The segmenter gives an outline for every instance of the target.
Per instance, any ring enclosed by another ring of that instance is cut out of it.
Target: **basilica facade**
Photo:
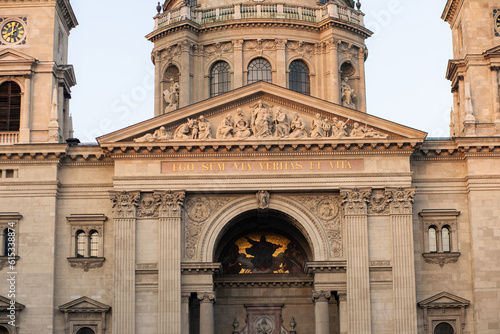
[[[0,232],[0,334],[28,333],[115,334],[365,334],[374,333],[443,334],[498,334],[500,325],[500,5],[494,0],[448,0],[441,16],[451,27],[455,59],[450,60],[446,74],[454,100],[449,139],[428,139],[426,133],[370,115],[366,107],[365,68],[368,52],[364,41],[373,34],[365,26],[361,3],[348,0],[247,1],[168,0],[158,4],[153,31],[146,36],[152,43],[152,58],[155,68],[155,100],[153,118],[98,138],[96,145],[83,145],[74,137],[69,107],[76,72],[67,60],[69,31],[79,25],[69,0],[0,1]]]

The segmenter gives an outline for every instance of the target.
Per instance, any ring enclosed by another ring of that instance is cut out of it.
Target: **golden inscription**
[[[359,158],[354,160],[322,160],[300,161],[223,161],[216,162],[214,161],[208,162],[162,162],[161,171],[164,174],[217,174],[224,173],[228,174],[247,173],[284,173],[307,172],[358,172],[364,170],[364,161]]]

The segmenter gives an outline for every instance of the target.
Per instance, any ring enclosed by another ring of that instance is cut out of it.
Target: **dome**
[[[208,8],[233,5],[235,2],[231,0],[220,0],[216,1],[206,0],[199,0],[192,4],[204,8]],[[285,3],[297,5],[314,6],[318,5],[318,3],[323,4],[327,3],[329,1],[321,0],[323,1],[307,0],[290,0]],[[180,7],[187,2],[181,0],[166,0],[163,5],[164,12],[174,8]],[[331,0],[330,2],[343,6],[354,8],[354,0]],[[273,1],[266,1],[265,3],[262,1],[244,1],[247,3],[261,3],[265,4],[275,2]]]

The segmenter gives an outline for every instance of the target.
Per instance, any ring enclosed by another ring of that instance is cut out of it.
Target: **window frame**
[[[0,271],[9,264],[9,259],[11,261],[13,257],[16,262],[20,259],[19,254],[19,223],[22,217],[23,216],[16,212],[14,213],[10,212],[4,213],[0,212],[0,230],[1,234],[0,263]],[[9,257],[5,252],[7,249],[7,243],[10,241],[3,239],[5,238],[4,231],[10,228],[14,233],[14,249],[15,253],[14,256]]]
[[[288,67],[288,88],[293,91],[303,94],[307,95],[311,95],[311,72],[307,63],[307,62],[302,59],[296,59],[291,61]],[[292,70],[292,66],[295,64],[299,64],[303,66],[306,70],[305,72],[296,71]],[[306,85],[306,90],[297,90],[292,87],[292,82],[300,86]],[[297,80],[292,80],[294,75],[300,76],[305,74],[305,81]]]
[[[248,64],[246,68],[247,70],[246,81],[247,79],[247,85],[260,81],[268,82],[269,83],[273,83],[273,70],[272,65],[270,61],[263,57],[256,57],[251,60]],[[266,62],[269,68],[266,71],[266,75],[267,77],[267,72],[268,70],[269,78],[259,78],[259,74],[258,73],[265,73],[260,69],[250,69],[251,66],[255,66],[256,65],[251,65],[255,62],[259,62],[257,61],[262,61],[262,63]],[[251,73],[257,73],[257,77],[258,78],[252,78],[251,82],[250,79]]]
[[[66,258],[72,267],[81,268],[87,271],[94,268],[100,268],[105,260],[104,253],[104,244],[105,240],[104,229],[104,223],[108,218],[103,214],[73,214],[66,218],[70,226],[71,232],[70,255]],[[93,252],[92,236],[94,233],[98,233],[98,242],[97,247],[93,247],[96,253]],[[78,252],[83,251],[83,256]],[[83,235],[81,242],[79,238]]]
[[[210,66],[209,77],[209,94],[210,98],[229,92],[232,88],[231,67],[227,61],[223,60],[219,60],[215,62]],[[214,70],[221,65],[225,65],[224,71],[219,71],[216,73],[214,73]],[[223,81],[214,82],[215,78]],[[217,91],[215,91],[215,87],[217,87]],[[219,88],[222,86],[222,89]]]
[[[22,88],[16,81],[11,80],[7,80],[0,83],[0,132],[20,132],[21,119],[22,105],[23,101],[22,100],[23,93]],[[4,85],[8,85],[7,92],[4,96],[2,93],[2,89]],[[18,88],[19,92],[14,94],[12,92],[13,84]],[[4,122],[2,114],[2,109],[5,108],[5,129],[4,126]],[[2,105],[2,99],[6,99],[4,108]],[[14,105],[13,99],[18,100],[18,104]]]
[[[424,209],[419,214],[422,225],[423,247],[423,251],[422,255],[426,263],[438,264],[442,267],[446,264],[457,262],[460,255],[458,239],[458,217],[461,212],[454,209]],[[442,234],[443,229],[447,229],[449,233],[449,249],[444,250]],[[430,238],[430,229],[432,228],[436,229],[436,250],[431,249]]]

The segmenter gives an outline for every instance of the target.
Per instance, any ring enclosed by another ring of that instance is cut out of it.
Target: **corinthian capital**
[[[412,214],[412,206],[414,201],[415,189],[413,188],[399,188],[395,189],[389,189],[386,191],[390,192],[391,196],[390,210],[390,214]]]
[[[347,215],[367,215],[367,204],[371,193],[371,189],[361,189],[355,188],[350,190],[342,190],[341,193],[343,200],[344,213]]]
[[[162,217],[180,217],[185,198],[185,191],[172,192],[174,191],[156,191],[154,194],[155,198],[159,199],[160,203],[159,216]]]
[[[110,198],[112,202],[112,206],[115,214],[115,218],[135,218],[136,213],[136,209],[138,205],[140,198],[140,191],[131,192],[123,191],[119,192],[111,191],[110,194]]]

